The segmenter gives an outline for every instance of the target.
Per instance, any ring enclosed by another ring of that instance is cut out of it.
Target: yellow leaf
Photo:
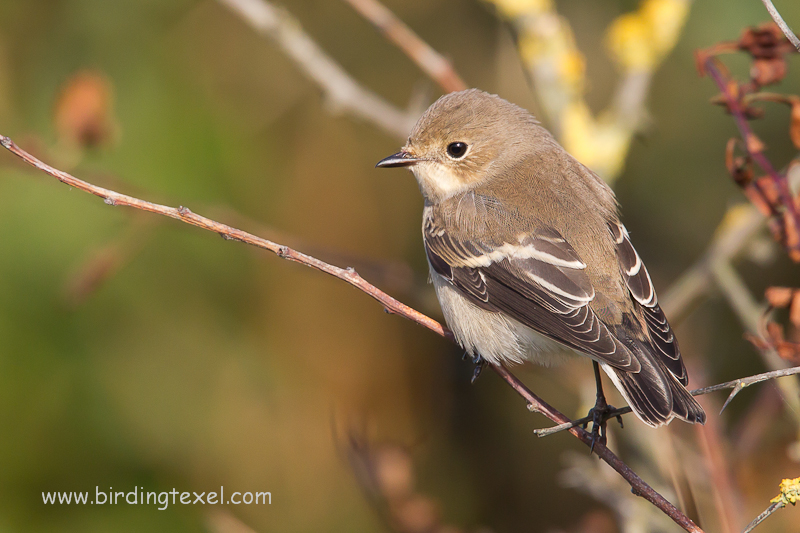
[[[500,13],[506,17],[515,18],[524,15],[541,13],[547,11],[551,11],[553,7],[551,0],[485,0],[496,6]]]

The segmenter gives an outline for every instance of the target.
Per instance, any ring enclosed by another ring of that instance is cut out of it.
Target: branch
[[[800,367],[791,367],[793,368],[782,369],[743,378],[703,388],[690,391],[693,396],[698,396],[721,390],[733,389],[719,413],[721,413],[735,396],[745,388],[751,385],[769,380],[792,375],[800,374]],[[585,426],[594,419],[591,415],[586,417],[547,428],[534,430],[534,434],[540,437],[544,437],[579,426]],[[608,414],[609,419],[633,412],[630,407],[624,407],[613,411]]]
[[[594,116],[585,98],[586,87],[585,58],[577,46],[569,21],[557,13],[554,2],[521,2],[513,0],[484,0],[496,7],[499,15],[513,25],[520,57],[533,82],[535,91],[551,130],[568,152],[611,183],[621,172],[632,140],[646,113],[645,104],[654,72],[676,44],[688,15],[691,0],[675,0],[670,2],[642,1],[636,11],[618,17],[606,30],[606,43],[609,54],[620,69],[620,79],[612,101],[606,110]]]
[[[766,510],[759,515],[744,529],[742,533],[749,533],[752,531],[774,512],[784,507],[784,504],[781,502],[775,502],[770,505]]]
[[[784,507],[789,504],[795,505],[800,498],[800,477],[793,479],[783,479],[780,485],[780,494],[771,500],[771,505],[747,526],[743,533],[749,533],[774,512],[779,509]]]
[[[776,370],[723,383],[698,389],[691,391],[692,396],[702,395],[721,390],[733,389],[726,400],[720,412],[721,413],[739,392],[751,385],[765,381],[782,377],[799,374],[800,372],[800,367],[793,367],[791,368]]]
[[[745,112],[739,100],[740,89],[738,85],[727,80],[718,67],[716,58],[710,56],[703,63],[703,68],[712,78],[722,93],[726,106],[734,117],[737,127],[744,142],[743,147],[750,159],[756,162],[770,178],[777,189],[777,194],[784,211],[786,229],[787,235],[792,228],[795,232],[800,231],[800,212],[796,206],[786,178],[777,172],[770,161],[763,153],[764,145],[750,127]],[[786,245],[793,260],[800,261],[800,242],[792,243],[786,238]]]
[[[114,206],[126,206],[162,215],[217,233],[227,240],[237,240],[270,251],[282,258],[305,265],[333,276],[346,282],[364,292],[382,304],[387,312],[405,317],[450,340],[455,341],[452,333],[438,322],[395,299],[363,279],[351,268],[343,269],[279,244],[196,214],[185,207],[174,208],[149,202],[90,184],[67,173],[51,167],[20,148],[8,137],[0,135],[0,145],[29,164],[70,186],[102,198],[106,204]],[[645,482],[629,467],[602,443],[595,442],[593,451],[622,476],[630,485],[633,493],[651,502],[685,530],[691,532],[702,533],[701,529],[679,510]],[[530,410],[543,414],[557,424],[570,423],[569,419],[536,395],[504,367],[490,365],[494,371],[527,401]],[[592,445],[592,436],[582,428],[572,427],[568,431],[588,446]]]
[[[787,24],[776,8],[771,0],[762,0],[762,2],[766,8],[773,20],[778,26],[787,38],[795,47],[800,53],[800,40]]]
[[[312,82],[320,86],[334,110],[347,111],[377,126],[394,137],[405,140],[417,119],[417,114],[400,110],[377,95],[361,86],[336,62],[322,50],[316,42],[305,33],[297,20],[286,11],[275,6],[265,0],[219,0],[219,2],[231,9],[260,34],[274,40]]]
[[[728,263],[719,262],[713,266],[714,279],[733,310],[748,332],[760,338],[759,328],[764,309],[757,302],[733,266]],[[800,428],[800,387],[797,380],[785,380],[778,383],[778,387],[784,400],[790,408],[786,411],[793,419],[795,424]],[[788,363],[777,354],[774,348],[767,348],[758,351],[768,368],[777,371],[785,369]]]
[[[349,4],[380,31],[384,36],[396,45],[447,93],[464,90],[469,88],[453,68],[450,62],[420,38],[404,23],[387,8],[376,0],[344,0]]]

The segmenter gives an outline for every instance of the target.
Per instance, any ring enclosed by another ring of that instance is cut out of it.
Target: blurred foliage
[[[338,281],[170,220],[142,226],[141,217],[59,184],[2,153],[0,157],[0,470],[0,531],[206,531],[209,506],[43,505],[41,491],[125,490],[271,491],[272,506],[231,506],[227,509],[256,531],[375,531],[385,527],[364,496],[342,448],[347,428],[360,427],[372,441],[402,447],[413,459],[417,490],[436,500],[442,521],[470,531],[481,524],[493,531],[546,530],[607,531],[609,507],[558,483],[563,450],[587,451],[567,434],[536,440],[530,430],[544,423],[492,374],[469,386],[470,369],[455,347],[404,320],[384,314],[373,301]],[[386,289],[437,317],[419,233],[422,201],[409,175],[373,171],[374,162],[397,149],[397,142],[365,123],[329,114],[314,88],[279,51],[213,0],[0,0],[0,131],[54,165],[101,185],[208,214],[234,212],[243,229],[289,236],[336,263],[343,256],[369,279],[381,279],[382,265],[409,264],[415,276]],[[732,120],[707,102],[716,89],[695,73],[692,50],[737,37],[743,27],[767,20],[762,3],[710,1],[694,3],[680,39],[655,76],[649,100],[650,126],[636,139],[616,188],[628,228],[660,291],[702,254],[727,206],[743,199],[724,171],[724,142],[736,132]],[[385,4],[452,62],[468,82],[538,111],[508,29],[485,4],[474,0],[392,0]],[[284,3],[316,40],[363,84],[403,107],[423,77],[414,66],[341,1],[295,0]],[[799,471],[783,453],[791,436],[772,383],[744,391],[721,418],[737,469],[744,522],[761,512],[779,480]],[[724,301],[715,296],[676,328],[694,378],[715,383],[758,372],[761,364]],[[610,22],[638,6],[631,0],[577,0],[555,4],[585,56],[588,106],[594,110],[611,95],[617,77],[601,44]],[[532,388],[568,414],[581,416],[593,394],[590,367],[576,363],[560,369],[519,369]],[[794,157],[783,106],[755,125],[775,162]],[[796,285],[796,272],[782,256],[769,267],[746,262],[740,267],[755,295],[770,285]],[[92,76],[97,91],[86,115],[64,115],[64,99],[80,76]],[[693,447],[694,429],[676,424],[655,433],[630,418],[619,442],[625,456],[625,438],[670,434]],[[76,301],[73,282],[93,267],[109,273]],[[94,147],[84,152],[64,139],[88,123]],[[763,530],[783,531],[798,520],[793,508],[772,517]],[[783,2],[783,16],[800,26],[800,4]],[[759,430],[754,409],[768,407],[770,424]],[[653,467],[641,475],[668,484],[669,475]],[[795,64],[782,87],[800,87]],[[713,504],[700,516],[713,525]]]
[[[616,93],[595,117],[585,98],[587,85],[585,56],[577,46],[573,29],[568,19],[558,14],[555,3],[549,0],[485,0],[496,7],[499,15],[510,22],[515,29],[520,57],[535,85],[543,116],[567,150],[612,184],[622,170],[633,138],[645,119],[643,105],[647,95],[653,73],[676,44],[689,12],[691,0],[643,0],[636,11],[620,14],[605,29],[605,46],[620,75]]]

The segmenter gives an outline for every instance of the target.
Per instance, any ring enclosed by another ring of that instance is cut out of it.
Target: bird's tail
[[[676,417],[688,422],[704,424],[707,417],[703,409],[696,400],[678,380],[662,363],[651,356],[645,350],[637,350],[641,363],[641,370],[637,372],[627,372],[603,363],[602,368],[609,376],[633,410],[637,417],[650,426],[657,427],[668,423]]]

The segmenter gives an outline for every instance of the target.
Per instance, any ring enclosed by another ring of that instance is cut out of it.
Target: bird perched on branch
[[[463,348],[477,360],[476,376],[485,361],[493,364],[531,362],[549,366],[573,352],[593,359],[598,390],[592,429],[595,437],[605,441],[605,416],[610,410],[603,395],[599,364],[641,420],[652,427],[663,425],[676,417],[692,423],[705,423],[705,411],[685,388],[689,379],[673,332],[660,306],[650,277],[619,218],[615,195],[605,182],[566,152],[529,112],[497,96],[475,89],[444,95],[421,116],[401,151],[378,162],[377,167],[408,167],[414,174],[424,197],[423,236],[433,284],[448,325]]]

